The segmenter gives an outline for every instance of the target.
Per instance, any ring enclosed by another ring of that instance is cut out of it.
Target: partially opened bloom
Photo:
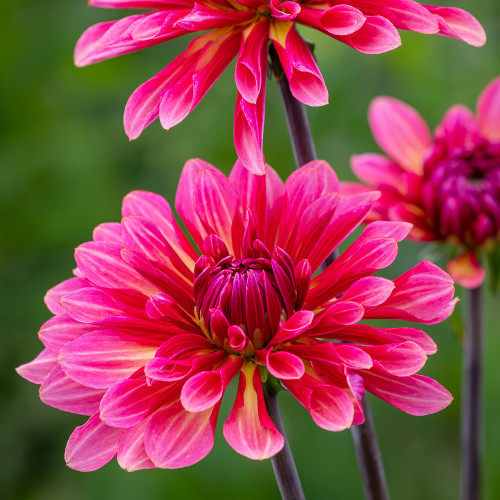
[[[339,200],[338,180],[330,166],[318,160],[304,166],[283,183],[269,166],[263,176],[251,174],[237,162],[229,178],[201,159],[187,162],[177,191],[176,208],[199,251],[181,231],[166,200],[154,193],[135,191],[124,197],[122,223],[107,223],[96,227],[93,240],[76,249],[77,275],[47,292],[46,304],[55,315],[43,325],[38,335],[47,348],[33,361],[17,369],[23,377],[40,385],[40,397],[44,402],[62,410],[91,416],[87,422],[72,433],[65,452],[69,467],[89,471],[100,467],[116,456],[125,470],[184,467],[198,462],[211,451],[221,399],[230,381],[238,379],[235,403],[223,427],[224,438],[238,452],[252,459],[267,459],[282,449],[284,439],[267,414],[262,383],[274,376],[309,412],[318,426],[335,432],[364,421],[360,399],[367,390],[407,413],[425,416],[449,405],[451,394],[433,379],[417,374],[437,346],[423,331],[410,327],[373,327],[360,322],[372,318],[434,323],[446,319],[455,305],[453,280],[435,265],[425,261],[392,281],[372,274],[390,264],[397,255],[397,243],[408,234],[410,224],[397,222],[374,222],[327,268],[315,276],[325,258],[360,224],[379,194],[371,192]]]
[[[477,117],[464,105],[455,105],[448,111],[432,137],[425,122],[414,109],[399,100],[387,97],[379,97],[372,102],[369,112],[369,120],[374,137],[390,158],[375,154],[365,154],[353,157],[352,168],[356,175],[372,189],[379,189],[382,194],[371,215],[372,218],[405,221],[414,224],[409,236],[420,242],[438,241],[449,242],[459,253],[448,263],[448,270],[457,282],[468,288],[478,287],[483,281],[485,273],[478,260],[479,252],[498,251],[500,240],[500,77],[484,88],[477,102]],[[359,188],[348,184],[345,192],[359,192]]]
[[[183,120],[196,106],[229,63],[236,57],[235,79],[238,90],[234,123],[235,147],[242,163],[254,173],[262,173],[264,169],[262,146],[268,41],[272,41],[280,59],[294,96],[307,105],[316,106],[327,104],[328,93],[317,65],[308,47],[296,30],[297,23],[314,28],[362,52],[379,53],[393,49],[401,44],[398,29],[429,33],[436,33],[461,39],[477,47],[485,42],[485,33],[474,17],[460,9],[428,6],[423,6],[412,0],[347,0],[343,2],[328,0],[281,1],[276,0],[90,0],[88,4],[100,7],[155,9],[151,12],[132,15],[121,20],[101,23],[90,27],[78,41],[75,51],[75,64],[83,66],[160,43],[193,32],[206,32],[191,41],[184,52],[171,62],[161,71],[134,91],[127,104],[124,117],[125,130],[130,139],[136,139],[145,128],[158,117],[163,127],[168,129]]]

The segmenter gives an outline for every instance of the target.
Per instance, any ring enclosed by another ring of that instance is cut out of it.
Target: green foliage
[[[157,499],[275,499],[279,497],[270,463],[253,462],[238,455],[225,444],[219,425],[214,451],[202,463],[184,470],[125,473],[114,462],[96,473],[85,474],[66,469],[63,458],[65,443],[72,429],[86,419],[50,408],[38,401],[37,388],[15,375],[14,367],[32,359],[42,348],[35,332],[50,315],[41,301],[46,290],[71,275],[74,247],[91,238],[91,229],[101,222],[119,220],[121,199],[132,189],[154,190],[172,201],[181,169],[186,159],[199,156],[228,172],[235,159],[231,133],[236,92],[231,67],[184,123],[167,132],[154,122],[137,141],[129,142],[122,129],[122,113],[127,98],[136,87],[171,61],[187,45],[185,38],[79,70],[72,65],[72,49],[80,33],[90,24],[118,17],[117,12],[87,7],[85,0],[3,0],[0,21],[0,62],[2,66],[0,110],[0,282],[2,286],[0,348],[0,488],[4,499],[20,500]],[[365,56],[323,35],[305,30],[304,34],[315,43],[315,54],[330,91],[330,106],[308,110],[319,156],[332,164],[341,179],[354,179],[349,167],[349,155],[377,150],[367,125],[366,112],[370,100],[380,94],[396,96],[417,108],[433,128],[449,106],[459,101],[473,108],[479,91],[499,73],[500,9],[497,0],[435,2],[470,9],[484,25],[490,39],[486,47],[477,49],[455,40],[403,32],[403,47],[385,55]],[[409,416],[382,402],[371,401],[393,499],[458,499],[459,451],[460,348],[448,324],[424,328],[434,336],[440,351],[430,359],[423,372],[442,382],[457,398],[450,407],[437,415],[419,418]],[[363,499],[362,489],[349,431],[334,434],[317,428],[303,408],[282,392],[279,396],[283,416],[307,498]],[[500,407],[498,355],[500,347],[498,302],[488,295],[488,340],[486,384],[485,499],[500,498],[500,433],[494,409]],[[264,150],[268,161],[284,177],[293,170],[293,160],[276,83],[269,81]],[[406,245],[397,264],[398,274],[416,263],[420,246]],[[226,396],[221,416],[227,415],[233,402]]]

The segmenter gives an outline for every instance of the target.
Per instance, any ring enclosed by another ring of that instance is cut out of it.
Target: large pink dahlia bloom
[[[374,137],[389,158],[376,154],[363,154],[352,158],[352,168],[356,175],[372,189],[379,189],[382,195],[369,218],[406,221],[414,224],[409,236],[418,241],[446,241],[458,250],[458,255],[448,262],[448,271],[458,283],[469,288],[477,287],[483,282],[485,273],[478,261],[478,254],[482,251],[499,252],[500,236],[500,77],[489,84],[480,95],[477,104],[477,117],[464,105],[456,105],[449,109],[433,136],[421,116],[410,106],[394,98],[379,97],[372,102],[369,112],[369,121]],[[360,192],[356,186],[347,183],[345,193]]]
[[[236,57],[235,80],[238,91],[234,123],[234,142],[240,161],[254,173],[263,172],[265,166],[262,149],[268,40],[272,41],[280,59],[294,96],[307,105],[318,106],[328,103],[328,93],[321,74],[308,47],[296,30],[296,22],[314,28],[362,52],[379,53],[393,49],[401,44],[398,29],[451,36],[477,46],[485,42],[485,33],[474,17],[461,9],[424,6],[412,0],[348,0],[341,2],[334,0],[209,0],[89,0],[90,5],[112,8],[143,8],[155,10],[92,26],[82,35],[75,48],[75,64],[82,66],[164,42],[185,34],[210,30],[191,41],[185,51],[159,73],[136,89],[128,101],[124,116],[125,131],[131,140],[137,138],[145,128],[158,117],[163,127],[168,129],[180,122],[193,110],[229,63]]]
[[[411,225],[399,222],[373,222],[331,265],[315,276],[325,258],[360,224],[379,194],[371,192],[339,200],[337,179],[332,169],[321,160],[309,163],[291,175],[285,185],[269,166],[264,176],[251,174],[238,162],[228,178],[203,160],[190,160],[184,168],[177,193],[176,208],[198,248],[199,253],[179,228],[165,199],[153,193],[136,191],[124,197],[122,223],[107,223],[96,227],[93,240],[76,249],[77,275],[48,291],[45,302],[55,316],[43,325],[38,335],[47,348],[33,361],[17,369],[23,377],[40,385],[40,398],[58,409],[91,416],[89,420],[71,434],[66,451],[68,466],[80,470],[96,470],[117,455],[119,464],[127,470],[186,467],[199,461],[211,451],[221,399],[230,381],[239,379],[235,403],[223,427],[224,438],[238,452],[252,459],[267,459],[282,449],[284,439],[267,414],[262,383],[273,376],[307,409],[318,426],[335,432],[364,421],[361,398],[367,390],[407,413],[424,416],[442,409],[452,401],[449,392],[431,378],[416,374],[437,346],[422,330],[408,327],[375,327],[360,323],[364,319],[381,318],[432,323],[446,319],[455,305],[453,280],[435,265],[425,261],[392,281],[372,274],[392,263],[397,253],[397,242],[406,236]]]

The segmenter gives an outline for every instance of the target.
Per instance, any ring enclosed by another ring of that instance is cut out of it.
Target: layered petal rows
[[[161,71],[134,91],[126,106],[124,117],[125,130],[130,139],[136,139],[150,123],[159,118],[163,127],[168,129],[181,121],[194,109],[229,63],[236,57],[235,79],[237,90],[234,130],[235,149],[244,166],[254,173],[263,173],[265,166],[262,149],[268,45],[271,40],[278,55],[294,96],[305,104],[319,106],[328,103],[328,93],[322,76],[308,47],[296,30],[297,23],[313,28],[364,53],[379,53],[394,49],[401,44],[398,29],[428,33],[435,33],[460,39],[477,47],[485,43],[484,31],[474,17],[459,8],[424,6],[413,0],[347,0],[342,3],[332,0],[283,1],[279,0],[120,0],[90,0],[89,4],[97,7],[151,9],[149,13],[132,15],[116,21],[99,23],[86,30],[78,42],[75,51],[75,64],[82,66],[161,43],[188,33],[205,32],[192,40],[184,52],[171,62]]]
[[[449,261],[448,270],[456,281],[465,287],[474,288],[483,282],[485,275],[478,258],[479,252],[498,252],[500,241],[500,77],[486,87],[478,99],[476,116],[464,105],[456,105],[449,109],[432,135],[422,117],[410,106],[394,98],[378,97],[372,102],[369,112],[369,121],[374,137],[388,157],[370,153],[352,157],[352,171],[371,189],[379,189],[381,197],[370,215],[371,219],[406,221],[414,224],[409,236],[418,241],[446,241],[458,250],[457,255]],[[346,182],[344,193],[358,193],[364,190],[360,187]]]
[[[89,420],[71,434],[65,454],[69,467],[86,471],[99,468],[116,456],[121,467],[128,470],[183,467],[196,463],[211,452],[221,399],[232,380],[238,381],[237,396],[222,429],[226,441],[239,453],[256,460],[271,457],[283,448],[284,439],[267,413],[262,384],[273,377],[305,407],[317,425],[333,432],[364,422],[361,398],[367,390],[407,413],[420,416],[438,411],[450,404],[451,394],[434,380],[417,373],[437,347],[427,334],[415,327],[375,327],[362,323],[368,319],[393,319],[435,324],[449,316],[455,303],[453,281],[443,270],[425,261],[392,281],[372,274],[390,264],[397,255],[397,244],[411,229],[405,222],[373,222],[329,267],[321,268],[322,261],[362,222],[379,195],[369,192],[347,198],[338,197],[339,183],[332,169],[322,161],[311,162],[294,173],[284,184],[269,166],[265,175],[253,175],[238,162],[228,178],[203,160],[190,160],[184,168],[177,193],[176,208],[196,246],[184,235],[164,197],[137,190],[124,197],[121,222],[102,224],[95,229],[93,240],[77,247],[75,276],[50,289],[45,301],[54,316],[42,326],[39,336],[46,349],[33,361],[17,368],[22,377],[40,385],[40,396],[43,402],[62,410],[90,416]]]

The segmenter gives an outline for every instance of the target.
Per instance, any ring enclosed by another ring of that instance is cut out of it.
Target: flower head
[[[480,250],[497,250],[500,242],[500,77],[485,88],[477,102],[477,118],[464,105],[455,105],[448,111],[432,137],[421,116],[410,106],[393,98],[379,97],[372,102],[369,112],[369,121],[376,140],[390,158],[371,153],[352,157],[352,167],[357,176],[372,188],[379,189],[382,195],[370,217],[378,219],[408,221],[414,225],[409,236],[418,241],[446,241],[459,250],[459,254],[449,262],[448,269],[456,281],[466,287],[473,288],[479,286],[484,279],[484,271],[477,261]],[[346,192],[360,190],[347,184]]]
[[[244,166],[255,173],[262,173],[265,167],[262,149],[268,41],[272,41],[281,61],[293,95],[305,104],[316,106],[327,104],[328,94],[322,76],[308,47],[296,30],[296,23],[311,27],[362,52],[379,53],[393,49],[401,44],[398,29],[451,36],[477,46],[485,42],[484,30],[471,15],[459,9],[424,6],[412,0],[370,1],[347,0],[343,2],[318,0],[209,0],[90,0],[90,5],[101,7],[155,9],[147,14],[136,14],[117,21],[100,23],[89,28],[78,41],[75,51],[75,64],[82,66],[154,45],[193,32],[205,32],[190,42],[186,50],[156,75],[134,91],[127,104],[124,116],[125,131],[131,140],[137,138],[145,128],[158,117],[163,127],[168,129],[180,122],[193,110],[229,63],[236,57],[235,79],[238,90],[234,123],[234,140],[237,153]]]
[[[127,470],[183,467],[201,460],[212,448],[220,403],[229,382],[238,378],[236,401],[222,429],[226,440],[237,452],[254,459],[270,458],[281,449],[285,440],[268,416],[263,396],[263,382],[274,376],[309,412],[318,426],[335,432],[364,421],[361,398],[367,390],[409,414],[424,415],[438,411],[450,404],[451,395],[433,379],[417,374],[437,346],[423,331],[412,327],[370,327],[361,320],[383,318],[433,323],[446,319],[455,305],[453,280],[434,264],[423,262],[394,280],[373,276],[374,272],[389,265],[397,255],[397,242],[406,237],[410,224],[399,222],[374,222],[328,267],[315,275],[324,259],[360,224],[379,194],[370,192],[340,200],[336,175],[326,163],[316,160],[298,170],[284,184],[269,166],[263,176],[251,174],[238,162],[228,178],[203,160],[190,160],[183,169],[175,205],[199,252],[181,231],[166,200],[157,194],[135,191],[124,197],[122,222],[102,224],[95,229],[93,240],[76,248],[76,276],[54,287],[46,294],[46,304],[55,315],[42,326],[39,335],[46,348],[35,360],[17,369],[23,377],[40,385],[40,398],[58,409],[91,416],[87,422],[72,433],[65,452],[69,467],[89,471],[100,467],[117,455],[119,464]]]

